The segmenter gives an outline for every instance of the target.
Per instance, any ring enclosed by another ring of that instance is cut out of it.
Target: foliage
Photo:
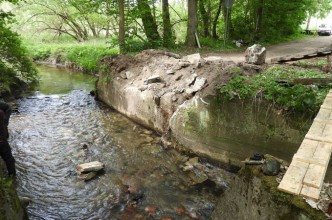
[[[244,99],[248,98],[257,99],[264,99],[270,101],[278,106],[287,110],[305,111],[317,111],[328,91],[332,86],[331,84],[322,87],[301,85],[287,86],[283,86],[276,82],[277,79],[309,78],[324,78],[329,77],[325,74],[323,74],[315,70],[290,68],[280,67],[276,66],[267,70],[263,73],[252,77],[244,76],[239,76],[231,80],[228,84],[220,86],[218,90],[226,99],[231,100],[235,98]]]
[[[39,33],[43,31],[56,38],[68,35],[79,41],[84,41],[94,38],[104,37],[118,40],[119,28],[119,5],[117,0],[96,0],[92,1],[76,0],[50,0],[46,2],[42,0],[26,0],[16,12],[21,18],[21,25],[16,29],[21,29],[24,34],[28,32]],[[262,43],[273,43],[286,40],[299,33],[299,26],[307,19],[308,15],[325,16],[331,7],[331,0],[296,0],[292,1],[284,0],[275,1],[271,0],[237,0],[229,12],[229,41],[241,39],[248,43],[258,42]],[[120,27],[125,30],[124,41],[129,52],[154,47],[154,48],[162,46],[170,48],[184,43],[187,26],[187,21],[193,19],[194,16],[188,16],[188,6],[186,2],[165,0],[161,3],[169,2],[169,12],[158,2],[154,0],[138,0],[136,1],[124,1],[124,11],[125,24]],[[199,6],[197,12],[199,22],[191,25],[197,33],[202,45],[214,48],[213,39],[223,43],[227,11],[222,1],[216,0],[198,0]],[[192,45],[196,45],[194,35],[190,33]],[[118,48],[119,42],[114,45]],[[196,15],[195,11],[190,13]],[[197,2],[193,0],[193,4]]]
[[[69,62],[74,63],[74,65],[80,68],[84,71],[89,72],[96,72],[98,68],[98,62],[102,57],[118,53],[118,49],[108,49],[105,45],[105,41],[91,41],[84,44],[73,43],[51,44],[47,43],[43,44],[35,44],[30,40],[26,40],[25,43],[28,49],[28,53],[30,57],[34,60],[38,61],[51,61],[56,59],[62,63]]]
[[[312,62],[306,60],[302,60],[297,62],[296,65],[306,67],[322,67],[326,65],[327,65],[327,60],[325,59],[319,59],[313,62]]]
[[[0,82],[4,88],[9,89],[10,87],[9,85],[15,81],[13,78],[18,77],[25,81],[30,82],[36,80],[37,73],[30,60],[26,55],[26,51],[18,35],[10,29],[9,24],[13,23],[12,14],[0,10],[0,74]]]

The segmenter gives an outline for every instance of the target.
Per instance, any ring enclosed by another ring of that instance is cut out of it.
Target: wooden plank
[[[326,106],[332,107],[332,97],[328,97],[328,95],[324,100],[323,105]]]
[[[301,161],[313,164],[324,166],[328,166],[329,161],[332,149],[332,144],[328,143],[318,142],[317,143],[316,147],[312,146],[311,147],[303,148],[301,144],[301,146],[298,151],[294,156],[293,158],[297,159]]]
[[[325,128],[326,124],[318,123],[313,122],[313,123],[310,128],[308,132],[305,137],[310,136],[314,137],[316,136],[321,137],[321,135],[322,135]],[[311,139],[313,138],[308,138]]]
[[[325,175],[325,174],[327,167],[325,166],[318,165],[314,164],[310,164],[308,169],[304,177],[303,181],[303,185],[305,185],[313,187],[319,189],[321,189]]]
[[[293,158],[296,159],[297,159],[303,162],[310,163],[313,156],[319,143],[318,141],[307,139],[305,138],[300,146],[298,150],[294,155]]]
[[[315,188],[305,185],[303,185],[302,190],[301,189],[300,195],[305,197],[308,198],[319,199],[320,193],[320,189]]]
[[[324,166],[328,166],[328,165],[330,158],[332,150],[332,144],[328,143],[319,143],[313,156],[312,159],[311,163],[316,164],[323,164]]]
[[[318,113],[315,118],[315,120],[323,120],[321,121],[327,120],[331,120],[332,122],[332,115],[331,117],[332,110],[331,112],[332,107],[331,109],[320,108],[319,112]]]
[[[323,107],[323,109],[332,110],[332,106],[323,105],[322,104],[320,108],[322,109]]]
[[[84,173],[90,172],[93,171],[98,171],[104,168],[104,164],[98,161],[94,161],[92,162],[86,163],[77,165],[76,168],[76,170],[79,174]]]
[[[332,143],[332,124],[330,123],[319,123],[315,121],[314,121],[305,138],[309,139],[314,140],[325,142]]]
[[[299,195],[300,192],[302,188],[302,182],[306,172],[309,165],[310,164],[294,159],[291,164],[287,170],[283,178],[278,187],[279,190],[282,191],[293,194],[298,195]]]

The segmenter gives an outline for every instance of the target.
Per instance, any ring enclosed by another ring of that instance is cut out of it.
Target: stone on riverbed
[[[76,168],[77,173],[80,174],[84,173],[93,172],[91,171],[97,172],[103,169],[104,168],[104,164],[98,161],[95,161],[87,163],[77,165]]]
[[[93,179],[97,174],[97,172],[93,171],[92,172],[80,174],[78,177],[80,179],[87,181]]]

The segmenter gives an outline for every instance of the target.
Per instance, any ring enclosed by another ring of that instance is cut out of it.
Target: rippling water
[[[188,157],[184,156],[173,150],[166,150],[161,146],[159,136],[135,124],[123,116],[95,101],[88,93],[93,87],[94,82],[93,78],[53,68],[40,67],[41,75],[41,84],[38,91],[22,98],[17,101],[18,112],[12,115],[10,123],[10,142],[16,162],[18,173],[18,190],[20,195],[29,197],[33,200],[28,207],[29,219],[159,219],[168,217],[174,219],[190,219],[198,215],[202,219],[207,219],[212,210],[216,197],[215,193],[192,185],[191,180],[179,167]],[[75,169],[76,164],[88,162],[98,160],[105,164],[105,172],[89,182],[78,179]],[[81,146],[84,142],[88,144],[88,150],[84,150]]]

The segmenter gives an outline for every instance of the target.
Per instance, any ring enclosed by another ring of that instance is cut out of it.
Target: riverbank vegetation
[[[301,111],[314,112],[318,111],[320,106],[329,90],[332,88],[332,84],[328,83],[323,85],[315,85],[314,83],[310,85],[296,84],[291,84],[290,82],[295,79],[325,78],[329,78],[329,76],[318,69],[313,69],[290,66],[269,66],[263,73],[252,76],[238,76],[229,81],[227,84],[219,86],[218,90],[222,96],[229,100],[236,98],[241,100],[248,99],[260,100],[264,99],[270,102],[278,108],[290,111]],[[313,65],[324,63],[324,61],[321,60],[313,62]],[[300,61],[298,65],[302,65],[304,61]]]
[[[69,66],[89,74],[96,73],[98,72],[98,64],[100,59],[106,56],[111,55],[118,54],[118,48],[110,48],[106,47],[105,41],[101,40],[92,40],[83,44],[81,43],[71,41],[45,42],[35,42],[30,39],[25,39],[24,42],[27,48],[27,51],[32,60],[53,63],[62,64],[66,64]]]
[[[11,30],[10,25],[13,21],[13,14],[4,12],[0,10],[0,94],[4,91],[10,91],[11,87],[16,82],[18,78],[27,82],[31,82],[36,79],[37,73],[26,53],[25,49],[22,45],[19,35]],[[0,0],[0,4],[4,1]]]

